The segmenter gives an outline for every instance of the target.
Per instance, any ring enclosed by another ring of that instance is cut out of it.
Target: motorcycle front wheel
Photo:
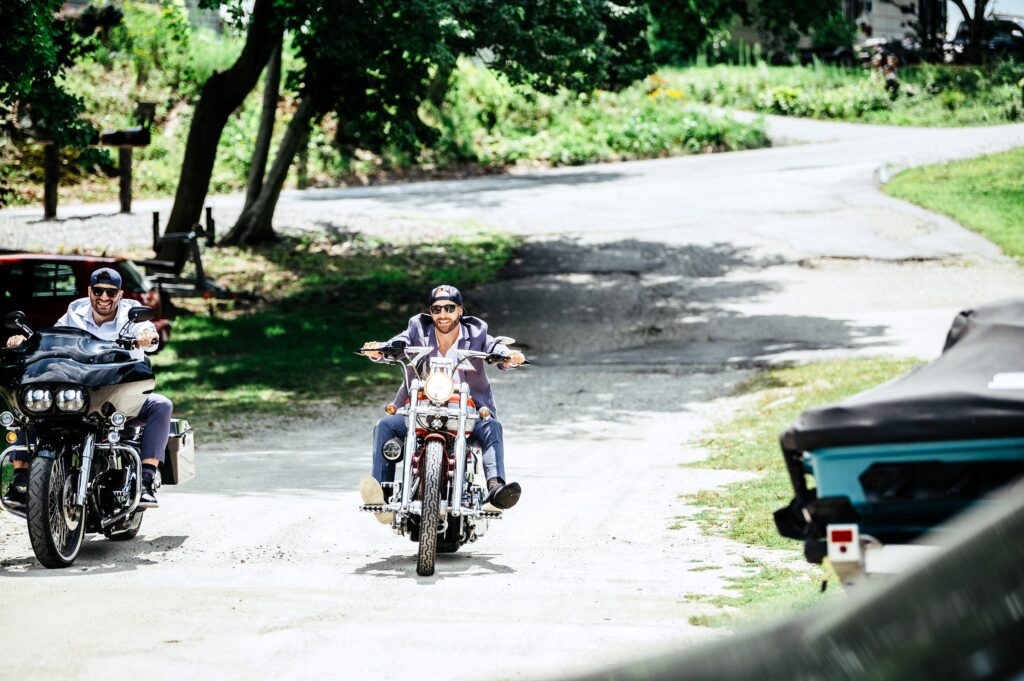
[[[38,560],[45,568],[65,568],[73,564],[80,550],[85,534],[85,508],[74,504],[77,487],[78,475],[72,465],[70,452],[59,452],[55,458],[37,457],[31,461],[27,513],[28,528],[31,545]]]
[[[434,572],[437,549],[438,529],[440,524],[441,468],[444,456],[442,444],[437,440],[428,442],[424,453],[421,514],[419,528],[417,574],[421,576],[431,576]]]

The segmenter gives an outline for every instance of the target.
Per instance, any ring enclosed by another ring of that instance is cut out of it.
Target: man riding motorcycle
[[[400,341],[409,346],[435,347],[434,356],[454,358],[453,349],[495,352],[507,356],[507,360],[496,365],[501,371],[522,364],[526,359],[522,352],[510,350],[489,335],[486,322],[478,318],[464,315],[462,294],[454,286],[441,285],[432,289],[429,297],[428,312],[411,317],[407,329],[385,343],[369,341],[362,346],[370,360],[379,361],[383,356],[371,350]],[[477,422],[471,437],[480,444],[488,491],[484,502],[499,510],[509,509],[517,503],[521,494],[520,484],[505,480],[503,436],[489,380],[481,367],[480,371],[457,371],[456,382],[465,381],[469,386],[471,396],[478,408],[487,407],[494,416]],[[364,504],[379,505],[385,503],[381,481],[393,479],[395,464],[384,458],[383,447],[392,438],[405,439],[407,432],[405,417],[393,414],[379,420],[374,429],[372,476],[365,476],[361,481],[360,490]],[[409,397],[404,381],[392,403],[396,407],[404,405]],[[391,512],[376,514],[382,523],[391,522]]]
[[[75,300],[69,306],[67,311],[53,326],[82,329],[103,340],[115,340],[128,322],[128,311],[140,304],[133,300],[123,300],[122,277],[115,269],[101,268],[91,274],[88,297]],[[170,430],[170,423],[173,406],[168,398],[155,393],[148,396],[137,418],[133,419],[128,425],[145,427],[141,443],[142,463],[142,489],[140,503],[153,507],[157,506],[154,487],[155,474],[164,457]],[[27,453],[21,452],[11,457],[15,473],[4,500],[13,505],[24,505],[27,498],[30,460]],[[157,350],[159,339],[155,325],[150,321],[129,325],[129,334],[135,338],[138,348],[131,351],[133,356],[140,360],[146,354]],[[8,338],[7,347],[14,347],[26,341],[26,336],[16,335]]]

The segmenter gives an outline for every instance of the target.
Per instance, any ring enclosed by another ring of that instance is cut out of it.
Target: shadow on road
[[[513,574],[517,571],[508,566],[494,561],[501,556],[493,554],[465,553],[441,554],[437,556],[434,575],[430,577],[421,577],[416,574],[416,564],[415,545],[410,543],[412,550],[408,553],[393,555],[385,559],[373,562],[355,570],[355,574],[389,578],[412,578],[423,583],[431,583],[449,578],[478,576],[490,574]]]
[[[72,567],[64,569],[46,569],[32,555],[8,558],[0,561],[0,574],[4,577],[51,577],[106,574],[133,571],[141,566],[155,565],[161,562],[147,557],[152,554],[161,554],[179,549],[189,536],[163,536],[150,539],[139,539],[123,542],[113,542],[101,537],[94,535],[85,540],[78,557]]]
[[[532,175],[492,176],[454,181],[436,181],[402,185],[385,185],[361,188],[324,189],[293,194],[293,198],[299,201],[327,201],[343,199],[384,199],[392,207],[420,208],[440,204],[465,208],[480,209],[500,205],[500,201],[487,201],[481,195],[498,192],[520,192],[559,186],[574,186],[612,182],[623,179],[627,174],[620,172],[606,172],[581,171],[577,172],[558,172]]]
[[[744,365],[762,363],[795,351],[847,349],[887,345],[884,327],[856,325],[840,318],[742,312],[737,309],[759,303],[780,292],[780,285],[761,274],[770,267],[786,264],[782,259],[761,257],[744,248],[725,243],[678,246],[632,239],[594,245],[564,239],[531,242],[519,248],[497,282],[472,290],[470,299],[477,302],[493,330],[516,337],[522,346],[552,363]],[[760,308],[770,313],[770,304]]]

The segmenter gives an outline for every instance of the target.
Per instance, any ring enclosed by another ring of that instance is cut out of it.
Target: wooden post
[[[59,149],[54,143],[44,145],[44,219],[56,219],[58,201],[57,192],[59,181]]]
[[[125,146],[119,147],[119,165],[120,185],[119,189],[120,203],[120,213],[130,213],[132,200],[132,158],[133,152],[131,147]]]
[[[153,249],[155,253],[159,250],[160,232],[160,226],[159,211],[153,211],[152,216]]]

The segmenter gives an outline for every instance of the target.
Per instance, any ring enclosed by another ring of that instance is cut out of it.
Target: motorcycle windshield
[[[63,358],[84,364],[109,364],[135,361],[128,350],[120,347],[113,341],[100,339],[84,330],[67,327],[49,327],[39,331],[28,341],[23,344],[27,362],[32,362],[53,358]]]
[[[89,386],[107,385],[131,381],[153,379],[153,372],[148,361],[135,359],[128,350],[122,348],[112,341],[100,339],[85,331],[67,327],[51,327],[40,330],[20,346],[7,350],[4,365],[7,384],[13,379],[20,382],[46,382],[79,384]]]

